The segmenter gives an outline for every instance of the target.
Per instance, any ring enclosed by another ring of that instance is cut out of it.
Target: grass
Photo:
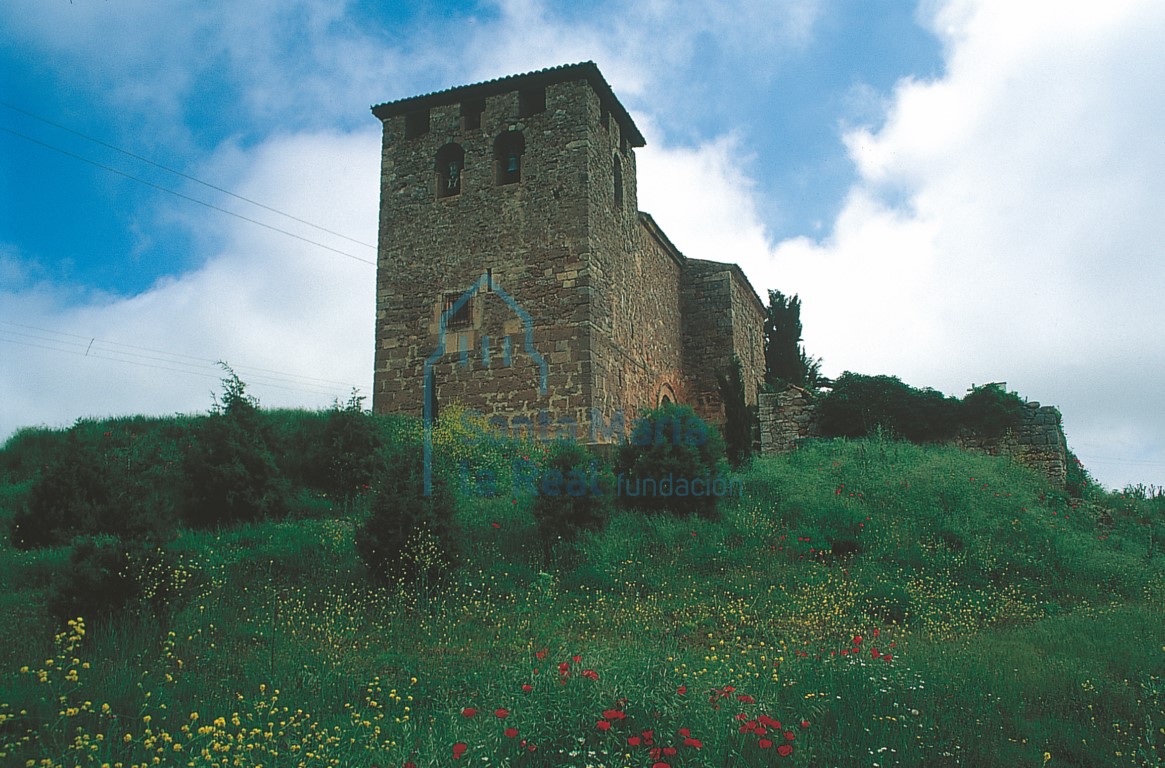
[[[1165,737],[1165,560],[1156,548],[1157,494],[1101,494],[1072,498],[1005,460],[875,439],[822,441],[788,456],[758,459],[742,473],[745,494],[723,502],[718,521],[615,510],[605,528],[547,555],[536,537],[531,497],[461,498],[456,518],[463,555],[458,566],[427,582],[391,587],[371,584],[353,548],[362,500],[346,505],[299,486],[298,516],[213,531],[181,530],[169,546],[176,603],[164,616],[130,612],[55,626],[44,610],[53,575],[68,558],[68,547],[20,552],[0,545],[0,757],[3,765],[447,766],[459,764],[529,766],[1157,766]],[[0,516],[8,518],[30,489],[29,460],[11,443],[0,456],[9,483],[0,487]],[[43,453],[51,439],[26,434],[21,440]],[[280,442],[296,441],[291,419]]]

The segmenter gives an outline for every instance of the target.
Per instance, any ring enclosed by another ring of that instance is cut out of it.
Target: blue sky
[[[558,64],[594,59],[648,139],[639,155],[640,203],[688,256],[739,261],[756,287],[801,294],[808,351],[824,358],[826,372],[888,373],[960,396],[970,384],[1002,380],[1027,397],[1061,407],[1071,446],[1105,484],[1165,482],[1165,419],[1154,398],[1165,386],[1165,325],[1156,295],[1165,284],[1161,261],[1165,91],[1154,73],[1165,70],[1165,11],[1154,2],[1017,4],[966,0],[878,3],[789,0],[551,3],[538,0],[420,4],[328,1],[124,2],[15,0],[1,7],[0,179],[0,440],[22,425],[67,424],[80,416],[205,411],[219,375],[213,361],[229,360],[266,405],[325,405],[354,386],[370,391],[376,222],[379,131],[370,104]]]

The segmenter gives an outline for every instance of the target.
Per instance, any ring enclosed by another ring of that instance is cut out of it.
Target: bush
[[[83,438],[79,425],[70,430],[32,486],[26,504],[16,512],[12,520],[11,541],[19,549],[63,545],[77,535],[109,534],[128,537],[165,539],[172,533],[174,522],[165,503],[143,478],[130,460],[130,447],[117,443],[111,432],[105,432],[101,443],[96,445]]]
[[[170,564],[163,550],[140,542],[127,542],[112,535],[79,537],[74,541],[68,562],[64,568],[54,573],[50,586],[49,607],[55,618],[66,619],[81,616],[94,621],[105,620],[125,610],[133,608],[144,609],[157,615],[164,609],[172,596],[168,591]]]
[[[281,516],[287,511],[289,490],[278,470],[265,438],[256,400],[245,393],[245,385],[228,368],[229,376],[223,380],[224,395],[222,403],[216,403],[211,415],[196,428],[184,462],[186,495],[182,518],[192,526],[209,527]]]
[[[616,460],[617,492],[622,503],[647,511],[656,512],[665,510],[680,514],[696,514],[706,517],[715,517],[717,497],[712,491],[713,479],[726,480],[728,473],[724,442],[717,430],[711,428],[688,406],[668,403],[653,410],[643,412],[635,422],[627,442],[619,447]]]
[[[964,426],[988,437],[998,437],[1008,428],[1017,426],[1021,423],[1025,406],[1024,402],[1016,393],[1006,391],[1001,385],[992,384],[974,388],[961,401],[961,419]]]
[[[538,494],[535,498],[532,511],[540,538],[548,550],[559,539],[572,541],[583,531],[599,530],[605,522],[608,510],[607,500],[613,491],[613,478],[599,469],[597,460],[587,448],[573,441],[556,441],[551,445],[538,480]]]
[[[384,581],[407,581],[435,575],[455,558],[456,546],[452,521],[455,505],[454,498],[444,471],[432,470],[430,495],[425,495],[423,448],[418,442],[409,441],[386,446],[380,451],[369,500],[371,512],[356,533],[356,551],[375,578]]]

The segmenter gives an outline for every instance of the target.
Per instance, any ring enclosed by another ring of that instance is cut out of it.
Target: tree
[[[725,421],[723,429],[728,459],[733,467],[740,467],[750,458],[752,449],[754,414],[746,403],[741,361],[734,354],[731,365],[727,373],[719,373],[717,377],[720,394],[725,407]]]
[[[766,383],[775,388],[782,388],[790,384],[811,388],[817,385],[820,375],[820,360],[807,355],[802,345],[802,326],[800,318],[800,301],[798,296],[787,297],[778,290],[770,290],[768,306],[764,323]]]

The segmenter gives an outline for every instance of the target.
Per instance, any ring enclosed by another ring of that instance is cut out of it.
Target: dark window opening
[[[468,329],[471,324],[471,313],[472,297],[470,297],[453,313],[446,316],[446,330],[451,331]],[[447,293],[444,297],[442,315],[446,315],[457,303],[462,294],[456,293]]]
[[[431,374],[431,378],[427,383],[427,389],[426,396],[429,409],[429,417],[431,421],[435,421],[438,417],[438,406],[437,389],[435,379],[435,374]]]
[[[405,119],[405,139],[414,139],[428,133],[430,125],[430,114],[428,109],[407,113]]]
[[[524,152],[524,138],[521,132],[515,131],[508,131],[501,134],[495,139],[494,148],[495,182],[498,186],[516,183],[521,180],[521,159]]]
[[[464,165],[464,150],[459,144],[451,143],[441,147],[436,156],[437,197],[441,198],[458,195],[461,191]]]
[[[624,203],[624,188],[623,177],[620,158],[615,156],[613,162],[614,203],[616,211],[622,211]]]
[[[521,89],[519,92],[519,117],[528,117],[545,111],[546,107],[546,95],[544,87]]]
[[[486,275],[486,292],[493,292],[493,272],[492,267],[487,268]]]
[[[601,116],[600,120],[601,124],[604,129],[609,129],[609,123],[610,113],[605,104],[601,109]]]
[[[462,102],[460,107],[461,129],[464,131],[480,129],[482,116],[485,109],[485,102],[482,100],[473,100]]]

